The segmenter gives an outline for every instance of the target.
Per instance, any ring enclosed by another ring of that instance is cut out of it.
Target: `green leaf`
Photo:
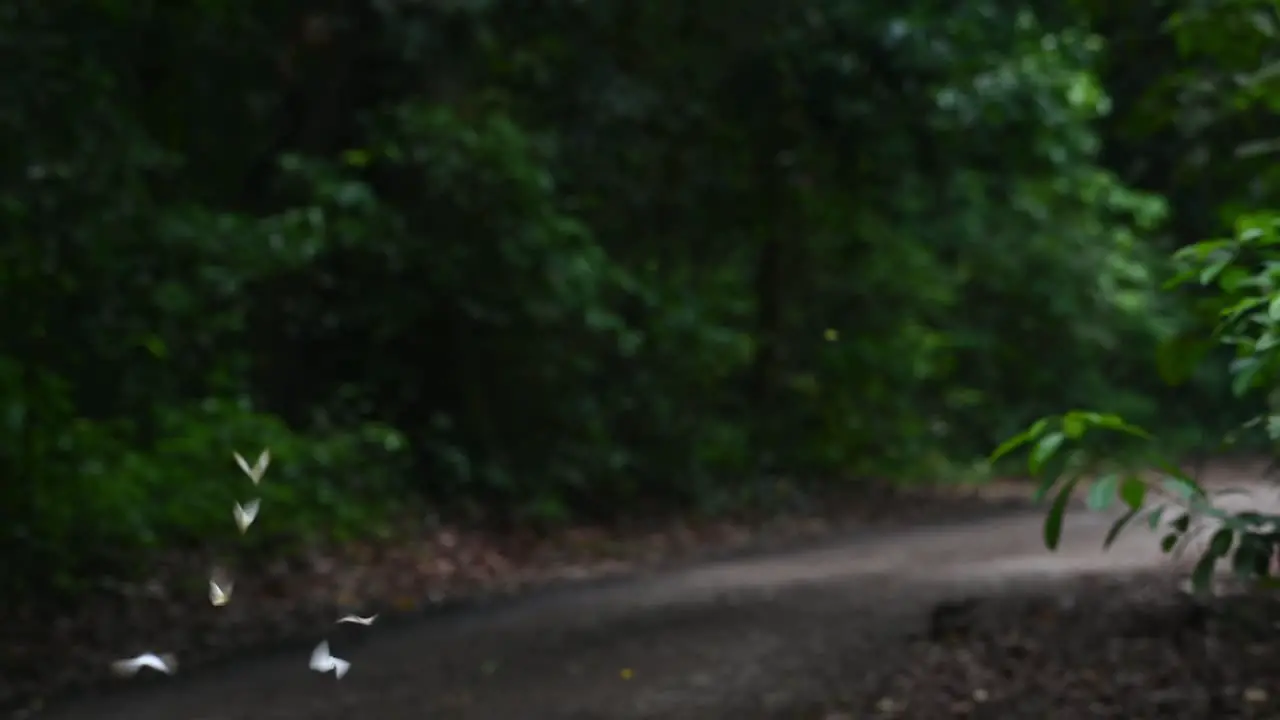
[[[1246,533],[1246,537],[1260,540],[1265,536],[1258,531],[1270,526],[1275,517],[1254,511],[1242,511],[1235,514],[1234,518],[1238,523],[1238,527],[1240,531]],[[1246,492],[1243,494],[1250,494]]]
[[[1183,513],[1172,522],[1171,525],[1177,532],[1184,533],[1188,531],[1190,524],[1190,515],[1187,513]]]
[[[1100,478],[1093,483],[1086,497],[1086,504],[1090,509],[1098,511],[1107,509],[1115,499],[1120,481],[1119,474],[1110,473]]]
[[[1231,529],[1223,528],[1215,532],[1211,538],[1209,545],[1205,552],[1219,558],[1227,556],[1235,540],[1235,534]]]
[[[1157,507],[1150,512],[1147,517],[1147,523],[1149,528],[1154,531],[1159,527],[1162,518],[1166,507],[1162,505]]]
[[[1183,269],[1174,274],[1161,285],[1162,289],[1166,291],[1173,290],[1188,283],[1197,277],[1197,273],[1192,269]]]
[[[1237,397],[1241,397],[1251,389],[1257,376],[1263,368],[1263,364],[1260,358],[1254,357],[1245,357],[1233,362],[1231,370],[1233,376],[1231,386],[1233,394]]]
[[[1040,437],[1048,427],[1048,420],[1043,418],[1034,423],[1027,429],[1003,442],[988,458],[988,463],[993,463],[1021,446],[1033,441]]]
[[[1202,269],[1199,275],[1199,280],[1202,285],[1207,285],[1213,281],[1229,264],[1230,260],[1221,260],[1208,265]]]
[[[1068,415],[1080,417],[1085,423],[1094,427],[1120,432],[1144,439],[1152,439],[1150,433],[1140,427],[1127,422],[1121,417],[1115,414],[1091,412],[1073,412]]]
[[[1268,415],[1266,419],[1266,429],[1269,439],[1274,440],[1280,440],[1280,415],[1276,415]]]
[[[1210,541],[1208,546],[1193,569],[1191,579],[1193,590],[1200,593],[1209,589],[1215,567],[1218,561],[1229,553],[1234,542],[1235,535],[1231,530],[1224,528],[1215,532]]]
[[[1050,550],[1056,550],[1060,542],[1065,512],[1075,486],[1079,480],[1079,476],[1073,476],[1062,487],[1046,515],[1043,531],[1045,546]]]
[[[1219,281],[1219,285],[1229,294],[1235,293],[1243,287],[1251,278],[1250,274],[1242,268],[1233,266],[1224,271]]]
[[[1176,546],[1181,535],[1177,533],[1169,533],[1164,536],[1161,541],[1160,546],[1163,553],[1166,554],[1170,553]]]
[[[1166,476],[1161,479],[1161,486],[1167,493],[1171,494],[1184,501],[1189,501],[1193,498],[1202,496],[1203,492],[1196,483],[1188,478],[1180,476]]]
[[[1046,461],[1057,451],[1066,439],[1065,433],[1055,431],[1044,436],[1038,441],[1031,455],[1028,466],[1032,474],[1038,474]]]
[[[1254,578],[1258,573],[1257,571],[1259,560],[1268,556],[1270,548],[1265,542],[1261,542],[1256,536],[1245,535],[1241,538],[1241,542],[1232,555],[1232,572],[1240,578]]]
[[[1104,549],[1109,549],[1118,538],[1124,527],[1138,514],[1139,510],[1135,509],[1131,509],[1114,522],[1105,537],[1103,545]]]
[[[1069,413],[1062,418],[1062,426],[1063,432],[1069,439],[1080,439],[1087,430],[1085,420],[1079,413]]]
[[[1142,479],[1136,476],[1125,477],[1119,489],[1119,494],[1121,498],[1131,510],[1139,510],[1144,504],[1148,486]]]
[[[1251,297],[1247,297],[1222,309],[1219,313],[1220,318],[1223,324],[1229,326],[1233,325],[1237,321],[1245,315],[1259,309],[1269,301],[1264,298]]]
[[[1205,593],[1210,587],[1213,573],[1219,556],[1209,552],[1205,552],[1201,557],[1193,569],[1191,576],[1191,582],[1193,590],[1197,593]]]
[[[1175,260],[1190,260],[1204,262],[1214,255],[1229,257],[1231,249],[1235,246],[1235,238],[1217,238],[1200,241],[1181,248],[1172,255]]]
[[[1036,491],[1033,496],[1033,502],[1037,504],[1041,503],[1057,483],[1060,478],[1056,475],[1047,475],[1038,482]]]

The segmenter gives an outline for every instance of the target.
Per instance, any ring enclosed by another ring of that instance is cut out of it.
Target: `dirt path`
[[[934,605],[948,597],[1093,572],[1127,573],[1166,564],[1147,528],[1136,528],[1105,554],[1099,548],[1109,518],[1082,512],[1071,515],[1060,552],[1051,555],[1042,548],[1040,513],[1027,513],[995,520],[852,539],[811,550],[722,562],[585,589],[562,591],[532,601],[444,618],[384,624],[333,638],[335,654],[353,661],[351,673],[341,681],[306,670],[307,647],[184,676],[40,714],[52,720],[122,720],[421,719],[498,720],[740,718],[766,717],[824,693],[866,698],[880,691],[875,668],[891,665],[906,636],[922,629]],[[868,671],[860,677],[846,676],[850,657],[864,658]],[[845,668],[846,677],[830,677],[831,667]]]

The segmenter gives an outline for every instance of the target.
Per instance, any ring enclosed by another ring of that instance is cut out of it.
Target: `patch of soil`
[[[672,521],[622,528],[578,527],[546,535],[499,535],[434,523],[410,523],[395,539],[314,549],[294,556],[243,558],[236,562],[199,552],[176,552],[160,558],[146,578],[132,582],[101,578],[98,591],[75,610],[52,616],[38,604],[11,604],[0,632],[0,710],[16,709],[20,716],[39,709],[47,698],[104,684],[110,661],[144,652],[176,653],[184,672],[249,651],[313,636],[347,613],[412,614],[440,605],[521,592],[548,584],[635,572],[700,557],[768,549],[815,539],[861,527],[877,528],[962,519],[998,508],[1024,507],[1025,496],[988,498],[976,490],[903,489],[867,482],[856,492],[819,499],[807,498],[786,515],[700,522]],[[234,581],[231,603],[218,607],[210,606],[208,580],[215,571]]]
[[[942,603],[935,608],[928,633],[914,642],[907,657],[860,706],[817,712],[811,717],[890,718],[932,720],[948,717],[985,718],[1163,718],[1280,718],[1280,645],[1276,641],[1280,626],[1280,599],[1273,595],[1232,595],[1199,602],[1178,590],[1176,580],[1165,574],[1121,579],[1090,579],[1063,583],[1035,594]]]

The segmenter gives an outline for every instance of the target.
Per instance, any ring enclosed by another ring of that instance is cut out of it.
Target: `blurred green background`
[[[1278,177],[1261,141],[1280,132],[1263,68],[1276,30],[1272,3],[1040,3],[849,0],[642,3],[346,0],[277,3],[13,0],[0,4],[0,39],[8,59],[0,110],[0,321],[0,548],[7,591],[73,589],[85,574],[137,566],[156,548],[193,546],[233,534],[228,504],[248,491],[230,456],[272,448],[259,544],[313,535],[358,537],[417,507],[476,522],[545,526],[659,512],[711,514],[778,504],[776,476],[814,493],[863,477],[942,478],[971,464],[1035,417],[1080,406],[1120,414],[1191,450],[1254,413],[1212,363],[1189,384],[1170,390],[1153,369],[1157,345],[1194,325],[1195,293],[1161,291],[1171,251],[1222,231],[1235,213],[1269,203]]]

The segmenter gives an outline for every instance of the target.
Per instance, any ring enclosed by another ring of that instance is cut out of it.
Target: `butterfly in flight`
[[[111,669],[118,675],[129,677],[136,675],[143,668],[147,668],[170,675],[175,674],[177,667],[177,661],[173,654],[165,654],[145,653],[135,657],[117,660],[111,663]]]
[[[210,579],[209,584],[209,599],[211,604],[216,607],[225,606],[230,601],[234,583],[227,581],[220,582],[216,579]]]
[[[233,516],[237,526],[242,534],[247,531],[248,527],[254,522],[258,514],[260,507],[260,499],[253,499],[242,506],[238,501],[233,508]]]
[[[349,662],[331,655],[328,641],[323,641],[312,650],[309,667],[316,672],[325,673],[332,671],[337,679],[341,679],[351,667]]]
[[[252,466],[238,452],[234,452],[233,456],[237,464],[243,473],[248,476],[254,485],[258,485],[265,473],[270,463],[270,455],[269,450],[264,449],[260,454],[255,462]]]
[[[335,622],[339,624],[356,624],[364,626],[371,626],[378,616],[377,614],[367,617],[363,617],[353,614],[344,616]]]

